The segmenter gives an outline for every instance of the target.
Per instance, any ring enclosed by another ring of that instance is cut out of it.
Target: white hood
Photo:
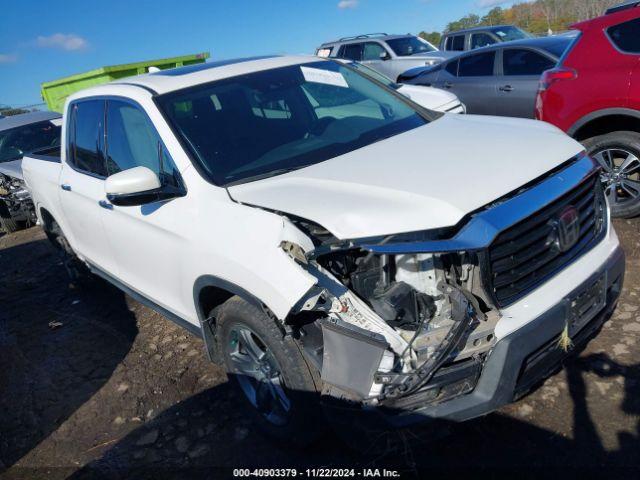
[[[350,239],[431,229],[455,225],[467,214],[534,180],[582,151],[583,147],[556,128],[543,122],[495,117],[448,114],[430,124],[315,165],[282,175],[249,183],[228,187],[231,197],[240,202],[289,213],[318,223],[340,239]]]
[[[23,180],[22,163],[22,159],[12,161],[0,163],[0,173],[1,173],[16,179]]]

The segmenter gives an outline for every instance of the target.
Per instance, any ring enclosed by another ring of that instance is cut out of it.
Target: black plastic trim
[[[197,326],[169,311],[131,288],[106,272],[91,264],[88,264],[90,270],[93,273],[107,281],[125,293],[144,305],[154,310],[188,331],[197,336],[202,338],[203,335],[201,327]]]
[[[640,111],[627,108],[610,108],[592,112],[586,115],[576,122],[567,132],[568,135],[574,137],[580,129],[592,121],[597,119],[615,115],[620,116],[629,116],[640,120]]]

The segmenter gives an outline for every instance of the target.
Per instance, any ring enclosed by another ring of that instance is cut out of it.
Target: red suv
[[[640,214],[640,1],[633,1],[610,9],[604,16],[574,25],[579,34],[562,58],[557,67],[542,74],[536,106],[536,115],[538,119],[554,124],[584,144],[587,150],[603,167],[602,179],[614,217],[630,217]]]

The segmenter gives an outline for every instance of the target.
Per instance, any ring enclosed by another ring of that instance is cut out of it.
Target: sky
[[[208,51],[213,59],[218,59],[269,54],[312,54],[319,44],[344,36],[373,32],[400,33],[417,33],[421,31],[442,31],[447,23],[469,13],[485,14],[494,5],[508,6],[514,2],[498,0],[158,0],[153,1],[141,0],[4,0],[0,25],[0,105],[23,106],[41,103],[40,83],[105,66]]]

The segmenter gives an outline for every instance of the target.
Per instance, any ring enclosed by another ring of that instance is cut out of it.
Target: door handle
[[[71,185],[65,184],[61,184],[60,186],[62,190],[67,191],[71,191],[72,189]]]
[[[105,200],[100,200],[98,203],[100,207],[101,207],[108,210],[113,210],[113,205],[107,201]]]
[[[445,87],[443,88],[449,89],[453,87],[453,84],[449,82],[445,82],[443,86]]]
[[[514,89],[513,87],[509,85],[507,85],[499,87],[499,90],[505,92],[510,92],[514,91]]]

